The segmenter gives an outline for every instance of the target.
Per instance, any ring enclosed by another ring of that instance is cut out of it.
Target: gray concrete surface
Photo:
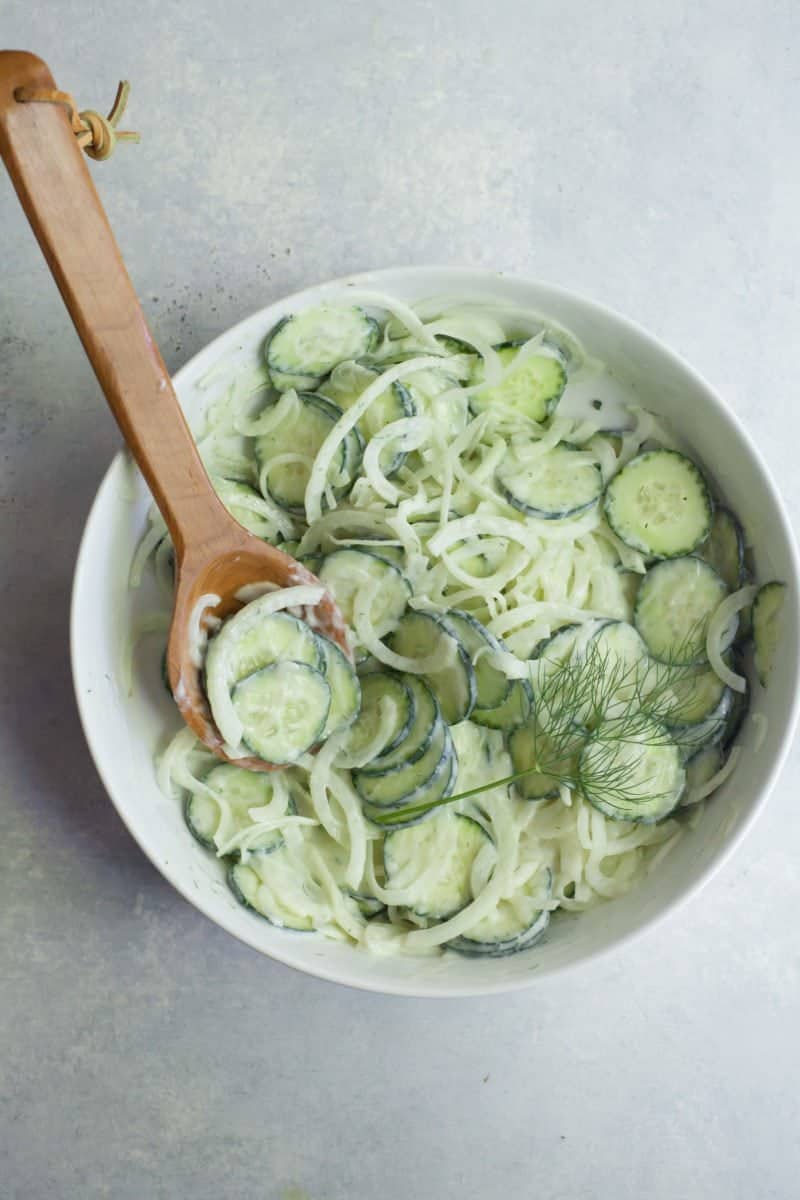
[[[0,839],[0,1195],[4,1200],[161,1198],[303,1200],[564,1198],[782,1200],[797,1196],[800,990],[797,753],[755,833],[697,903],[650,937],[574,976],[507,999],[437,1003],[383,999],[312,981],[257,956],[202,918],[163,882],[123,829],[90,764],[73,705],[66,648],[70,576],[83,520],[118,436],[6,179],[0,180],[0,397],[2,401],[2,835]],[[587,292],[636,317],[697,364],[745,419],[774,471],[795,520],[800,514],[797,384],[800,175],[798,147],[800,9],[790,0],[456,2],[143,0],[135,4],[3,0],[0,27],[4,44],[38,51],[85,106],[104,107],[122,74],[134,82],[129,121],[145,139],[93,169],[166,360],[175,367],[230,323],[293,288],[360,268],[429,261],[485,265],[541,276]]]

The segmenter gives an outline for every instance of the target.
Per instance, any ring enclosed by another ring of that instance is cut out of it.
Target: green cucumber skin
[[[531,927],[516,937],[502,942],[481,942],[462,936],[446,943],[448,949],[467,957],[504,958],[529,949],[540,942],[548,929],[550,918],[550,912],[544,909]]]

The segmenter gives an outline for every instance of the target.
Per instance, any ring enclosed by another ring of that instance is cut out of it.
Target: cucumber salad
[[[228,511],[247,529],[296,557],[320,582],[257,594],[222,624],[198,610],[193,631],[209,705],[232,762],[221,762],[184,727],[169,742],[157,765],[161,788],[182,807],[189,833],[220,861],[235,899],[277,926],[344,940],[378,953],[505,955],[533,945],[559,910],[578,911],[623,894],[640,881],[700,819],[705,801],[737,767],[736,739],[754,686],[766,686],[778,639],[783,584],[756,581],[742,526],[693,456],[650,412],[630,405],[621,421],[607,418],[595,386],[610,375],[567,330],[540,314],[505,304],[429,301],[412,308],[391,297],[354,290],[340,299],[296,312],[265,333],[262,365],[254,372],[217,365],[200,384],[208,397],[198,444],[215,486]],[[155,508],[130,570],[133,585],[151,568],[169,599],[173,584],[173,548]],[[346,621],[351,657],[317,631],[312,613],[325,588],[333,595]],[[234,762],[252,754],[280,769],[252,773]],[[568,402],[580,394],[585,412]]]

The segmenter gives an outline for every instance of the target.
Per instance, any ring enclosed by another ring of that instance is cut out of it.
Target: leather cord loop
[[[117,124],[126,109],[131,85],[126,81],[120,81],[112,108],[107,117],[93,110],[78,111],[75,100],[69,93],[53,89],[18,88],[13,95],[19,103],[46,103],[58,105],[65,108],[78,143],[91,158],[101,161],[107,159],[113,152],[118,141],[140,141],[140,133],[117,130]]]

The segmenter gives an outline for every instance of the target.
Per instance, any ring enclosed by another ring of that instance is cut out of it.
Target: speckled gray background
[[[758,829],[698,902],[651,936],[569,978],[505,999],[431,1003],[365,996],[296,975],[239,945],[182,901],[146,861],[118,820],[88,760],[73,704],[66,648],[70,578],[82,523],[118,436],[5,177],[0,180],[0,399],[2,403],[2,834],[0,838],[0,1196],[5,1200],[174,1200],[370,1200],[612,1197],[616,1200],[786,1200],[797,1195],[800,1039],[798,755],[794,756]],[[297,287],[357,269],[428,261],[490,266],[560,281],[632,314],[688,357],[746,419],[796,519],[800,513],[798,347],[800,12],[795,0],[650,0],[366,2],[2,0],[3,42],[39,52],[86,107],[105,107],[121,74],[134,82],[129,121],[145,138],[93,170],[167,363],[174,367],[241,316]]]

